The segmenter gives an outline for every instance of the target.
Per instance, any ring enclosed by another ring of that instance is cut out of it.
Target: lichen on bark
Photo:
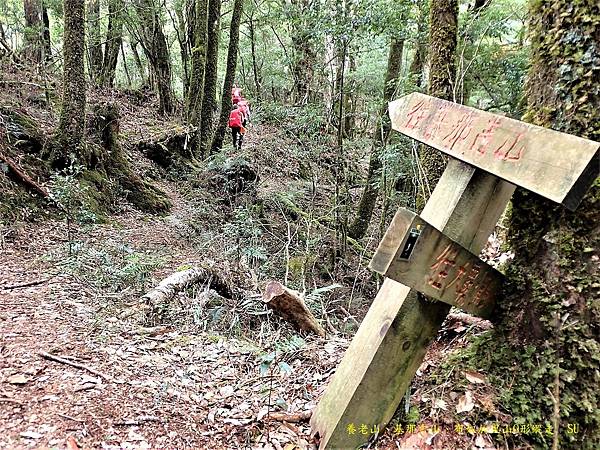
[[[558,443],[554,435],[534,434],[519,437],[529,440],[537,448],[590,449],[600,448],[600,411],[598,407],[600,378],[600,285],[598,281],[600,234],[600,182],[598,178],[574,213],[519,188],[513,197],[507,242],[517,255],[506,271],[507,281],[503,297],[499,303],[496,330],[475,341],[470,358],[479,363],[479,369],[487,370],[499,389],[501,405],[517,423],[540,423],[555,429],[554,419],[558,419]],[[600,70],[600,6],[590,1],[566,1],[548,2],[536,0],[530,4],[530,31],[533,59],[527,86],[528,110],[524,118],[530,122],[579,136],[597,140],[600,135],[600,99],[598,85]],[[578,432],[569,432],[568,424],[580,426]]]

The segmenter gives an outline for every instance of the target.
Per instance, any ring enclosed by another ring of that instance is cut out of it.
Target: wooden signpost
[[[503,278],[501,273],[484,263],[474,254],[449,238],[409,210],[400,208],[393,219],[370,264],[371,269],[387,277],[400,282],[434,299],[439,300],[485,318],[489,317],[495,304],[495,297]]]
[[[529,190],[574,210],[598,174],[599,158],[599,143],[537,126],[418,93],[413,93],[391,103],[389,107],[394,129],[456,158]]]
[[[386,275],[383,284],[311,418],[312,433],[320,437],[320,448],[356,448],[380,433],[392,417],[452,304],[481,315],[490,315],[501,276],[476,257],[482,249],[509,201],[516,184],[574,209],[599,173],[598,151],[600,144],[419,94],[412,94],[389,104],[393,128],[453,156],[420,216],[401,209],[392,222],[371,264],[372,268]],[[428,301],[420,292],[442,301]],[[355,431],[366,424],[367,433]],[[485,280],[489,280],[490,288],[486,289]]]

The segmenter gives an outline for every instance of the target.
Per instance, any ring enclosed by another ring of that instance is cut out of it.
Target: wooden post
[[[357,432],[352,434],[346,429],[352,423],[358,428],[362,424],[382,430],[391,418],[424,357],[427,347],[435,336],[450,308],[448,304],[429,301],[406,286],[387,277],[325,392],[311,419],[312,432],[320,436],[320,448],[355,448],[367,441],[370,436]],[[420,217],[473,253],[478,254],[483,247],[512,195],[515,186],[459,161],[451,160]]]
[[[479,254],[511,197],[517,184],[574,210],[599,172],[599,143],[558,132],[420,94],[414,93],[389,104],[393,128],[453,157],[419,218],[412,213],[400,211],[395,218],[374,259],[372,267],[425,293],[455,305],[457,297],[450,294],[449,267],[458,266],[454,273],[457,279],[465,275],[466,263],[477,264],[475,255]],[[320,436],[320,448],[355,448],[368,440],[371,435],[355,431],[365,424],[372,435],[378,434],[391,418],[450,308],[446,303],[431,301],[406,286],[387,277],[311,418],[312,432]],[[460,305],[488,315],[494,298],[480,304],[477,291],[469,303]],[[409,243],[413,224],[415,234],[426,229],[430,241]],[[419,246],[424,254],[412,258],[411,264],[406,264],[412,246]],[[490,269],[487,273],[498,283],[499,277]],[[442,255],[447,249],[453,252],[452,258]],[[442,270],[437,267],[440,257],[444,265]],[[433,263],[430,258],[432,254],[437,256]],[[458,265],[459,258],[465,265]]]

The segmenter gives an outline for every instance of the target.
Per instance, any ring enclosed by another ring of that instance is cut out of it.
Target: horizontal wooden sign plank
[[[412,288],[428,296],[482,317],[488,318],[492,311],[504,276],[463,247],[449,238],[411,211],[401,208],[394,217],[369,265],[372,270]]]
[[[600,143],[461,105],[418,93],[412,93],[390,103],[389,108],[393,129],[467,163],[554,201],[574,210],[600,172]]]

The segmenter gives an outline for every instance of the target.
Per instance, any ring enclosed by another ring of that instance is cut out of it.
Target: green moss
[[[499,305],[496,328],[491,332],[474,340],[470,349],[459,353],[455,362],[486,372],[497,389],[499,404],[517,422],[552,424],[554,405],[551,393],[558,370],[560,394],[559,449],[600,449],[600,415],[598,387],[600,383],[600,292],[597,280],[597,266],[600,238],[597,227],[600,222],[600,179],[596,181],[575,213],[531,193],[520,189],[514,194],[507,241],[517,256],[506,272],[507,282]],[[527,121],[580,136],[598,140],[600,136],[600,109],[596,92],[600,57],[600,7],[592,1],[531,2],[531,40],[534,54],[527,88],[528,110],[524,117]],[[553,436],[528,435],[518,437],[530,442],[536,448],[550,448]],[[577,423],[580,428],[578,433],[568,433],[568,425]]]

